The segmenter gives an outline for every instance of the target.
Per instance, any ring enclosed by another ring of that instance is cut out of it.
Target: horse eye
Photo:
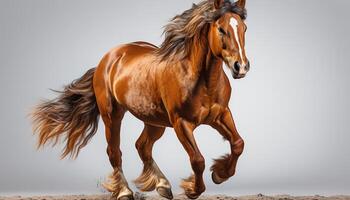
[[[219,31],[220,33],[224,35],[227,35],[226,31],[222,28],[220,26]]]
[[[223,43],[222,48],[224,50],[228,49],[227,48],[227,47],[226,43]]]

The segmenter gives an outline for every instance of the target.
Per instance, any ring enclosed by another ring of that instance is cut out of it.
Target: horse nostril
[[[234,66],[234,70],[237,72],[241,71],[240,70],[240,67],[239,62],[235,62]]]
[[[250,63],[249,61],[245,67],[245,70],[248,72],[250,69]]]

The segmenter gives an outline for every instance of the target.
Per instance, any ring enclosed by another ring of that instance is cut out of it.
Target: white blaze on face
[[[239,25],[237,20],[233,17],[230,20],[230,25],[232,26],[234,33],[235,38],[234,36],[234,38],[236,41],[238,45],[239,51],[240,56],[242,60],[242,66],[245,66],[246,64],[243,58],[243,48],[240,41],[238,33],[238,25]]]

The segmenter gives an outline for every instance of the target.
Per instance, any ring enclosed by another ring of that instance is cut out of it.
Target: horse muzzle
[[[240,64],[237,60],[237,63],[236,61],[232,67],[230,67],[230,68],[232,75],[234,79],[240,79],[244,78],[249,71],[250,69],[250,64],[249,60],[246,64]]]

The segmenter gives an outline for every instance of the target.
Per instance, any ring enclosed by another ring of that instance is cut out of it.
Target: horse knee
[[[237,156],[239,156],[243,153],[244,149],[244,141],[243,139],[239,139],[238,141],[233,144],[233,148],[232,149],[233,153]]]
[[[193,156],[195,157],[191,158],[191,163],[192,167],[195,172],[203,172],[205,168],[205,160],[203,156],[201,155],[196,155],[198,156]]]

